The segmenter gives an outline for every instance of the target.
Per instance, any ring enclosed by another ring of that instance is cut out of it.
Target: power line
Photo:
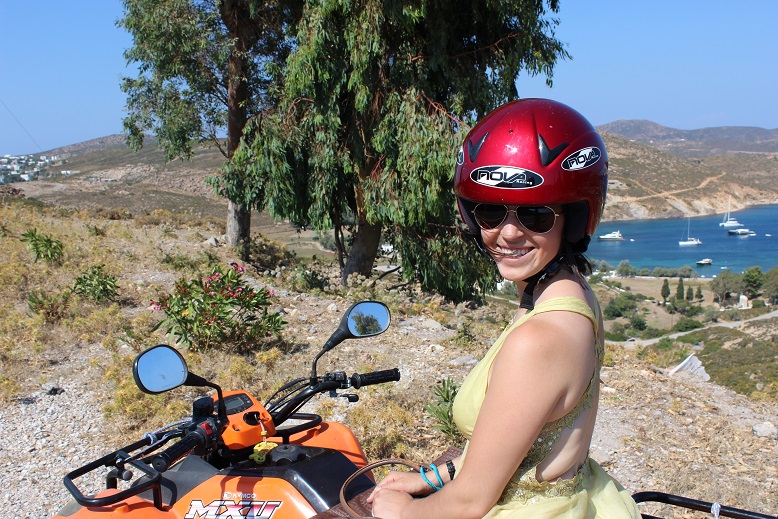
[[[27,135],[42,153],[43,150],[41,147],[15,115],[2,99],[0,97],[0,102],[6,109],[17,123]]]

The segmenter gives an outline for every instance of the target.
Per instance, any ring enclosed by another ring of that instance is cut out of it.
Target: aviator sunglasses
[[[473,213],[475,220],[480,227],[485,230],[492,230],[497,228],[506,220],[508,213],[513,212],[521,225],[529,231],[538,234],[543,234],[549,232],[554,226],[558,214],[551,208],[546,206],[519,206],[514,209],[509,209],[508,206],[501,204],[488,204],[482,203],[475,206]]]

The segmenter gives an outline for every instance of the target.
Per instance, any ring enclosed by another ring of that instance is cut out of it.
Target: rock
[[[752,427],[753,434],[758,437],[763,438],[778,439],[778,427],[774,424],[770,422],[764,422],[756,424]]]
[[[477,364],[478,360],[472,355],[465,355],[456,358],[449,362],[451,366],[473,366]]]
[[[420,321],[422,322],[419,323],[421,327],[428,329],[435,330],[441,329],[445,328],[438,322],[432,319],[427,318]]]
[[[601,466],[605,467],[612,464],[613,462],[612,458],[609,453],[596,446],[592,445],[589,454],[590,457]]]

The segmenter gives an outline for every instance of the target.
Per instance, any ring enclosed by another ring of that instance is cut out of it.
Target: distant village
[[[62,175],[71,175],[78,172],[69,170],[59,169],[64,165],[64,161],[57,155],[22,155],[16,156],[8,154],[0,158],[0,184],[7,184],[17,182],[26,182],[35,180],[41,177],[54,177]]]

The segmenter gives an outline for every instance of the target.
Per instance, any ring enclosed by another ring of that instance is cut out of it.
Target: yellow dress
[[[558,297],[540,303],[507,328],[497,340],[484,357],[465,379],[453,404],[453,415],[456,425],[468,440],[462,456],[462,463],[466,462],[468,446],[479,411],[486,393],[488,377],[491,365],[509,333],[535,314],[551,311],[566,311],[578,313],[591,319],[595,334],[595,346],[598,363],[588,387],[573,410],[560,419],[546,424],[504,490],[500,499],[484,517],[504,519],[549,519],[553,518],[578,519],[641,519],[632,497],[594,461],[589,457],[571,479],[559,479],[553,482],[541,482],[536,479],[536,468],[551,451],[565,428],[572,427],[583,410],[592,406],[598,396],[597,386],[604,353],[602,344],[599,338],[598,319],[587,303],[577,297]]]

